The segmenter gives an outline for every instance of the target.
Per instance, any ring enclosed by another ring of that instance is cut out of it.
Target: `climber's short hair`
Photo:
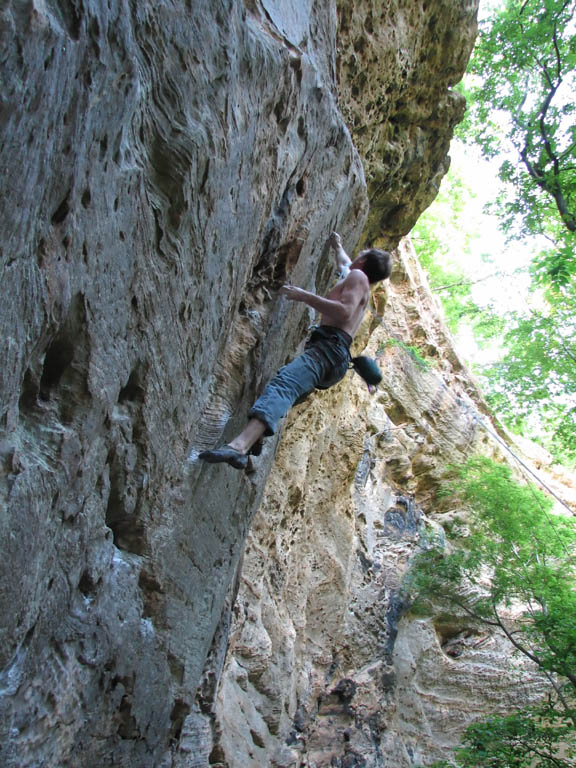
[[[360,256],[366,259],[362,269],[368,278],[370,284],[374,284],[389,277],[392,269],[392,255],[387,251],[376,249],[369,249],[361,252]]]

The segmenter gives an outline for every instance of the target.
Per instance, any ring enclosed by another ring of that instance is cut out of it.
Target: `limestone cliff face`
[[[311,703],[351,664],[343,637],[365,636],[383,651],[377,660],[367,652],[363,679],[377,697],[389,676],[399,605],[387,599],[383,615],[369,593],[394,594],[401,565],[415,535],[417,511],[408,494],[435,481],[429,466],[441,445],[443,431],[380,432],[410,415],[412,390],[423,390],[431,420],[457,419],[442,406],[453,395],[428,372],[418,381],[401,373],[413,364],[398,347],[385,349],[390,387],[375,401],[351,394],[353,382],[304,406],[305,421],[291,420],[273,476],[266,483],[276,445],[271,441],[253,477],[195,463],[197,452],[231,436],[266,378],[297,349],[310,318],[279,299],[276,290],[285,279],[322,293],[334,275],[323,245],[332,228],[342,232],[350,249],[360,240],[367,220],[368,192],[358,147],[365,157],[376,214],[369,219],[368,238],[384,237],[393,246],[427,203],[447,163],[448,142],[463,105],[449,90],[462,71],[475,33],[474,2],[360,2],[338,8],[332,0],[176,0],[160,3],[114,0],[7,0],[0,11],[2,51],[1,139],[2,198],[1,425],[0,762],[7,766],[160,766],[249,765],[249,746],[262,751],[254,764],[291,764],[294,742],[311,757],[340,742],[340,730],[321,727],[333,705],[347,723],[351,693],[345,686],[311,719]],[[229,637],[233,641],[221,690],[230,703],[215,717],[214,702]],[[276,589],[294,593],[295,608],[279,603],[259,585],[265,573]],[[371,479],[383,460],[372,452],[384,441],[389,487]],[[265,488],[267,492],[238,580],[240,555]],[[286,569],[292,538],[302,540],[301,570]],[[390,327],[420,319],[386,311]],[[350,397],[368,414],[364,423],[350,411]],[[345,590],[363,582],[353,605],[346,603]],[[395,544],[384,553],[375,543],[383,537]],[[361,737],[378,742],[367,725]],[[457,418],[473,427],[466,409]],[[462,430],[462,449],[473,439]],[[244,589],[261,594],[248,602]],[[375,715],[374,735],[384,727]]]
[[[465,106],[464,98],[452,89],[464,73],[476,34],[475,16],[478,4],[475,0],[417,0],[411,3],[395,0],[379,2],[339,2],[338,77],[341,108],[364,162],[370,200],[371,214],[362,238],[371,243],[378,239],[394,243],[409,232],[420,214],[436,197],[441,179],[449,167],[448,151],[453,127],[463,118]]]

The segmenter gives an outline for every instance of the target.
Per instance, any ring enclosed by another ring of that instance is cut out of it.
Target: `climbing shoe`
[[[199,459],[211,463],[226,463],[238,470],[247,470],[249,463],[249,456],[239,452],[229,446],[224,446],[217,449],[204,451],[199,454]]]

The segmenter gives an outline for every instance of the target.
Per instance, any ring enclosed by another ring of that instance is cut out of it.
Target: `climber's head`
[[[386,251],[377,249],[362,250],[350,266],[350,269],[359,269],[363,271],[368,278],[370,285],[390,277],[392,266],[392,258],[390,253]]]

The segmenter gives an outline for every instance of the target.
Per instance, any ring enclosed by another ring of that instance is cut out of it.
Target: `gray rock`
[[[220,0],[124,3],[119,0],[7,0],[0,12],[2,58],[0,122],[3,226],[1,235],[3,368],[0,373],[1,481],[0,543],[3,567],[0,609],[0,762],[8,768],[51,766],[189,766],[206,764],[211,747],[212,707],[225,641],[232,585],[250,522],[260,501],[274,450],[264,452],[257,474],[249,478],[226,467],[203,467],[195,459],[199,451],[230,438],[262,383],[299,345],[309,316],[278,297],[277,288],[287,280],[322,293],[334,274],[322,245],[332,229],[340,230],[351,248],[359,239],[368,214],[364,171],[337,101],[337,11],[333,1],[300,2]],[[417,178],[420,159],[439,177],[444,169],[448,134],[456,113],[445,106],[451,99],[443,91],[434,126],[419,128],[410,163],[410,178]],[[445,135],[434,162],[426,161],[428,132]],[[208,698],[194,701],[201,681]],[[341,27],[339,38],[346,47],[352,42]]]

